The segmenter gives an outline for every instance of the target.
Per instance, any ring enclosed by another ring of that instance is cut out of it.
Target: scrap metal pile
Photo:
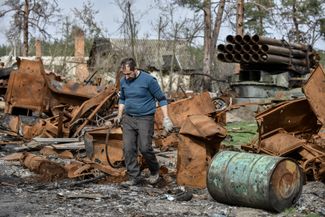
[[[228,35],[226,38],[228,44],[219,44],[217,48],[219,52],[217,57],[220,61],[232,63],[240,63],[242,70],[262,70],[271,73],[280,73],[288,71],[303,75],[309,73],[311,68],[315,68],[315,67],[319,61],[319,56],[311,46],[297,43],[290,43],[283,40],[274,39],[256,35],[252,36],[248,35],[240,36],[242,35]]]
[[[110,165],[104,165],[97,162],[91,162],[90,159],[80,157],[80,151],[85,149],[84,141],[83,137],[94,128],[103,127],[108,131],[109,127],[104,125],[107,119],[109,121],[114,113],[114,105],[117,99],[117,94],[114,86],[109,86],[103,87],[97,86],[85,85],[71,81],[65,81],[60,77],[52,73],[45,73],[41,59],[34,61],[22,59],[18,63],[18,70],[12,71],[9,78],[5,99],[6,104],[4,110],[5,114],[1,118],[1,140],[3,145],[14,144],[20,144],[22,145],[14,150],[20,151],[39,150],[40,156],[35,156],[30,153],[15,153],[11,156],[7,156],[3,159],[16,160],[20,160],[23,165],[34,171],[41,173],[47,179],[54,179],[60,177],[72,177],[84,176],[95,171],[105,171],[115,175],[123,174],[123,170],[110,168]],[[54,162],[49,163],[45,156],[55,156],[63,158],[74,159],[67,164],[61,165]]]
[[[15,144],[20,146],[14,148],[17,152],[1,158],[5,160],[19,160],[21,164],[33,171],[42,175],[44,179],[51,180],[62,178],[83,178],[107,176],[113,181],[123,181],[126,173],[123,156],[122,131],[120,127],[113,126],[112,120],[117,114],[118,89],[114,86],[94,86],[64,80],[53,73],[46,73],[41,60],[32,61],[22,59],[18,63],[19,69],[11,72],[5,98],[5,111],[0,122],[1,126],[0,134],[3,145],[9,146]],[[170,117],[176,127],[174,133],[167,135],[162,132],[162,111],[158,108],[155,119],[155,130],[157,137],[154,142],[160,146],[162,150],[166,150],[173,146],[178,148],[177,171],[176,170],[177,183],[201,188],[206,186],[206,173],[209,162],[214,154],[218,151],[220,143],[225,137],[228,131],[219,124],[225,113],[218,113],[216,106],[209,93],[205,92],[189,98],[179,100],[169,104]]]
[[[11,72],[6,93],[5,113],[2,117],[0,134],[1,138],[1,145],[9,146],[15,144],[16,153],[3,157],[6,160],[19,160],[21,164],[33,171],[42,175],[44,179],[51,180],[63,178],[84,178],[108,176],[110,181],[116,182],[123,181],[126,174],[123,156],[122,129],[112,125],[112,119],[117,115],[117,88],[113,86],[99,86],[87,85],[64,80],[52,73],[46,73],[41,60],[22,60],[18,63],[19,69]],[[261,113],[256,117],[259,128],[259,139],[253,144],[242,146],[244,150],[278,156],[290,157],[297,160],[300,166],[309,179],[316,180],[324,180],[325,170],[325,136],[322,130],[325,122],[325,76],[322,68],[318,67],[310,77],[303,89],[307,99],[299,99],[281,103],[275,107]],[[168,135],[163,131],[162,120],[162,111],[158,107],[155,118],[155,144],[163,151],[177,147],[176,184],[200,188],[206,188],[207,171],[213,156],[219,151],[221,142],[227,135],[227,130],[223,127],[225,123],[225,113],[229,108],[219,109],[218,102],[213,99],[207,91],[190,97],[178,100],[169,104],[169,115],[175,127],[174,132]],[[164,176],[168,171],[162,167],[160,175]],[[142,169],[146,166],[142,162]],[[144,162],[140,156],[139,161]]]
[[[306,176],[308,180],[325,181],[325,136],[324,132],[325,126],[325,74],[322,67],[318,66],[311,75],[303,89],[306,98],[284,102],[257,115],[256,118],[258,124],[259,138],[254,144],[241,146],[244,150],[276,156],[283,156],[290,157],[297,160]]]

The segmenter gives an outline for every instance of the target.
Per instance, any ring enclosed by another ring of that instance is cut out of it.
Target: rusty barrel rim
[[[302,171],[294,159],[286,157],[281,157],[281,159],[275,164],[271,174],[269,177],[269,201],[271,201],[271,206],[274,211],[281,212],[292,205],[296,203],[301,195],[302,191],[302,187],[304,182],[304,176]],[[283,173],[281,177],[277,177],[279,171],[281,166],[288,166],[285,168],[295,167],[297,173],[296,174],[300,177],[296,177],[295,187],[294,187],[292,177],[294,174],[289,172]],[[272,200],[275,196],[278,200],[276,201]],[[274,184],[278,184],[276,189]],[[299,187],[297,185],[300,183]],[[274,169],[277,168],[277,170]],[[281,201],[281,203],[278,202]]]

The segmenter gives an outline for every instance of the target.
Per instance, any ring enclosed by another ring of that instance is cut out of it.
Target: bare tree
[[[131,54],[134,59],[138,62],[137,60],[136,49],[136,41],[138,33],[138,26],[139,22],[137,21],[136,20],[133,11],[132,6],[133,1],[127,0],[115,0],[115,2],[123,13],[123,20],[119,28],[124,36],[129,39],[131,48]]]
[[[76,8],[72,9],[72,11],[76,18],[82,22],[80,24],[76,22],[76,25],[80,26],[87,36],[94,37],[102,36],[102,27],[96,22],[95,18],[96,14],[100,11],[94,9],[94,5],[90,0],[86,0],[88,1],[84,2],[81,9]]]
[[[159,23],[159,27],[158,38],[160,43],[161,35],[162,34],[164,39],[171,41],[171,47],[167,49],[172,51],[167,53],[170,54],[170,64],[168,84],[168,91],[171,91],[174,82],[173,77],[175,69],[176,58],[177,46],[180,40],[184,40],[184,33],[188,33],[190,31],[186,31],[186,23],[192,22],[187,18],[180,19],[175,19],[176,17],[175,15],[176,5],[170,4],[166,1],[160,1],[158,7],[161,12],[161,16],[165,18],[163,22],[160,17]],[[160,61],[160,54],[158,58]],[[160,49],[160,45],[159,43],[159,51]],[[160,67],[161,69],[161,64]]]
[[[27,57],[29,48],[29,36],[32,30],[39,32],[42,36],[46,38],[51,36],[46,30],[46,26],[51,23],[52,18],[60,11],[56,0],[48,1],[50,0],[7,0],[1,5],[0,16],[1,17],[11,14],[14,21],[15,25],[11,27],[10,32],[23,32],[23,51],[22,55]]]
[[[275,23],[277,28],[281,34],[286,36],[289,41],[304,43],[308,43],[312,45],[319,39],[321,38],[321,21],[325,16],[325,1],[323,0],[302,1],[294,0],[282,0],[281,2],[275,5],[274,9]]]
[[[177,0],[176,3],[194,8],[195,10],[199,10],[203,11],[204,19],[204,47],[203,70],[203,74],[207,76],[202,76],[201,85],[201,90],[203,91],[207,90],[212,91],[211,80],[209,77],[212,73],[211,74],[212,65],[215,54],[215,50],[216,44],[219,34],[221,23],[222,18],[225,5],[225,0],[220,0],[219,3],[215,3],[210,0],[202,0],[204,1],[196,0]],[[215,16],[214,22],[212,21],[213,17],[212,10],[213,5],[217,5],[213,8],[219,8]]]
[[[163,21],[163,19],[160,15],[159,19],[157,31],[158,31],[158,40],[157,55],[156,60],[157,58],[159,70],[159,74],[161,82],[161,87],[163,91],[165,90],[165,86],[163,80],[162,66],[161,55],[161,35],[164,30],[167,26],[169,24],[165,21],[167,20]]]

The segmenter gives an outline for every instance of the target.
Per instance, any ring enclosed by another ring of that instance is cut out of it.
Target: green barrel
[[[245,206],[264,209],[272,211],[280,212],[290,207],[299,199],[302,189],[304,178],[300,168],[296,163],[288,158],[278,157],[256,154],[228,151],[224,151],[215,155],[210,164],[207,177],[207,187],[210,194],[217,202],[240,206]]]

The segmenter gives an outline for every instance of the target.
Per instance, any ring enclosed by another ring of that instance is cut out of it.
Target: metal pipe
[[[263,52],[264,51],[259,50],[257,53],[262,56],[266,57],[267,53]]]
[[[251,57],[248,53],[244,53],[243,55],[242,53],[242,59],[245,63],[249,63],[251,61]]]
[[[256,44],[252,44],[254,45],[251,45],[251,48],[253,52],[257,52],[261,49],[261,45]]]
[[[230,53],[234,50],[234,46],[231,44],[226,44],[225,46],[225,50]]]
[[[225,56],[226,61],[229,62],[233,62],[234,58],[232,54],[227,53]]]
[[[240,63],[242,61],[242,57],[241,54],[237,53],[235,54],[234,55],[234,61]]]
[[[238,52],[238,53],[242,52],[242,45],[236,43],[234,46],[234,51]]]
[[[269,54],[274,54],[284,56],[290,56],[298,58],[305,58],[307,53],[301,50],[295,49],[291,49],[283,47],[276,46],[263,44],[261,47],[261,49],[265,52]]]
[[[259,57],[259,61],[262,62],[266,62],[268,58],[268,56],[264,54],[265,55],[261,54],[257,53],[257,54]]]
[[[252,62],[257,63],[259,62],[259,55],[257,53],[253,53],[252,55],[251,53],[251,58]]]
[[[283,40],[274,39],[262,36],[257,35],[253,35],[255,36],[252,36],[252,41],[255,43],[261,44],[265,44],[279,46],[289,46],[293,48],[293,49],[297,49],[306,51],[311,49],[311,46],[306,45],[297,43],[293,43],[287,42]]]
[[[235,42],[238,43],[243,43],[243,37],[240,35],[236,35],[235,38]]]
[[[248,44],[243,44],[243,51],[246,52],[251,52],[251,46]]]
[[[230,35],[226,36],[226,41],[230,43],[235,43],[235,39],[234,36]]]
[[[220,44],[217,46],[217,50],[221,52],[226,52],[225,47],[225,45],[224,44]]]
[[[244,34],[243,40],[244,42],[249,44],[253,43],[252,38],[251,40],[251,36],[246,34],[245,36]]]
[[[235,61],[233,59],[233,55],[228,53],[218,53],[217,58],[219,60],[223,62],[231,62]]]
[[[279,64],[283,64],[290,65],[290,64],[302,66],[307,66],[307,64],[306,60],[302,59],[298,59],[286,57],[275,55],[270,54],[266,54],[265,57],[266,57],[264,62],[269,63]],[[259,55],[263,58],[261,59],[265,59],[262,57],[263,55]]]
[[[225,54],[223,53],[218,53],[217,58],[217,59],[221,61],[226,62]]]

